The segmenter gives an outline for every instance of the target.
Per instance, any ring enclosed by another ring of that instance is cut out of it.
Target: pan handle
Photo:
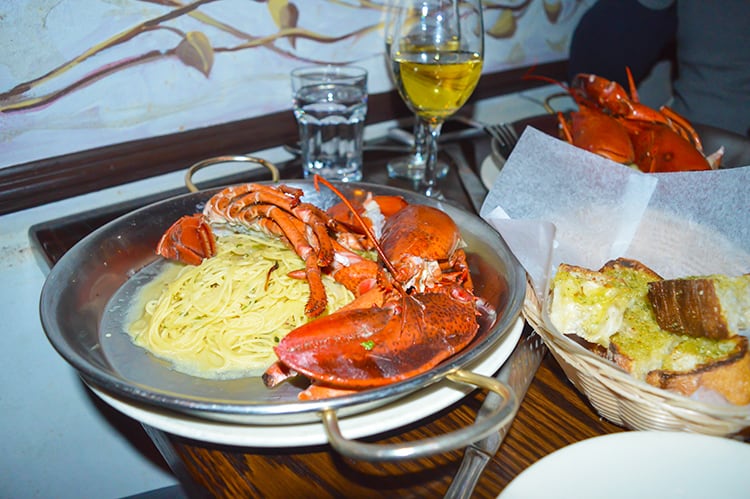
[[[193,175],[198,171],[202,169],[219,163],[230,162],[245,162],[256,163],[270,170],[274,184],[279,181],[280,176],[278,168],[272,163],[264,159],[247,155],[225,155],[209,158],[195,163],[188,168],[185,175],[185,182],[186,186],[190,192],[197,192],[199,190],[192,180]]]
[[[502,399],[495,410],[484,418],[479,419],[472,425],[447,434],[414,442],[406,442],[395,444],[371,444],[347,439],[341,434],[335,409],[324,409],[321,414],[322,422],[330,444],[341,454],[350,458],[371,461],[382,461],[425,457],[458,449],[487,436],[509,423],[517,409],[518,401],[511,388],[495,378],[460,369],[447,373],[446,378],[455,382],[479,387],[494,392]]]

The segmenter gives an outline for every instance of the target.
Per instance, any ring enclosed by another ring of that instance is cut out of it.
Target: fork
[[[505,123],[501,123],[497,124],[484,125],[484,131],[498,142],[500,151],[503,157],[507,158],[518,141],[518,135],[513,125]]]

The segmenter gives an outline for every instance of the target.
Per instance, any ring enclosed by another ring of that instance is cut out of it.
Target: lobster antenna
[[[566,96],[571,97],[580,107],[580,104],[574,92],[569,85],[563,83],[550,77],[533,73],[535,67],[533,67],[528,69],[522,77],[523,80],[536,80],[556,85],[563,89],[566,92],[549,95],[544,99],[543,106],[548,113],[555,114],[555,111],[550,103],[555,98]]]
[[[394,276],[396,275],[396,270],[384,253],[381,246],[372,232],[355,208],[352,205],[348,198],[335,187],[327,180],[315,173],[314,178],[314,185],[317,191],[319,188],[318,183],[321,182],[334,192],[342,201],[352,213],[357,221],[361,226],[367,236],[373,243],[377,253],[390,273]],[[399,289],[400,287],[400,283],[398,283]]]
[[[536,80],[545,82],[559,86],[568,92],[570,91],[569,87],[563,83],[550,77],[533,73],[534,67],[531,67],[522,77],[523,80]]]

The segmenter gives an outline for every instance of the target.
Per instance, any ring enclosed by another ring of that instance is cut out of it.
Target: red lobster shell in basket
[[[250,227],[284,238],[304,262],[304,270],[293,276],[307,279],[311,291],[305,312],[311,317],[319,316],[326,308],[326,296],[320,273],[328,273],[354,293],[356,300],[338,311],[313,320],[289,333],[275,348],[279,361],[267,370],[264,380],[268,386],[274,386],[288,377],[300,373],[312,381],[311,388],[300,397],[317,398],[389,384],[425,372],[468,345],[478,330],[478,300],[474,295],[460,232],[451,218],[440,210],[425,205],[407,204],[402,198],[365,196],[360,200],[349,200],[329,183],[316,177],[316,182],[323,182],[343,200],[327,212],[301,200],[303,191],[286,186],[273,187],[257,184],[248,184],[226,188],[212,197],[201,214],[184,217],[167,230],[156,248],[159,255],[194,265],[214,255],[213,229],[222,226],[241,230]],[[374,248],[379,256],[378,262],[362,258],[355,250]],[[377,213],[365,218],[367,211]]]
[[[569,119],[561,112],[557,112],[561,137],[572,144],[622,164],[634,165],[640,170],[647,173],[708,170],[718,168],[723,154],[723,148],[705,157],[699,136],[687,119],[665,106],[657,110],[643,104],[639,100],[632,76],[628,68],[630,94],[616,82],[591,74],[579,74],[574,78],[570,87],[566,89],[578,106],[578,110],[570,113]],[[531,78],[560,83],[535,75],[530,75]]]

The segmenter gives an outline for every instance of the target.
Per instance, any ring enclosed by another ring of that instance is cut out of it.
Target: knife
[[[479,214],[483,203],[488,193],[487,189],[474,171],[469,165],[459,145],[457,144],[448,144],[443,147],[443,151],[451,158],[456,167],[456,171],[476,213]]]
[[[505,383],[514,391],[520,405],[537,370],[547,350],[543,340],[527,325],[524,330],[517,346],[512,354],[495,377]],[[444,497],[448,499],[465,499],[470,497],[484,469],[497,452],[517,412],[511,418],[507,424],[488,436],[469,445],[465,450],[461,465]],[[479,420],[492,412],[500,401],[500,397],[496,394],[491,392],[486,397],[475,418]]]

